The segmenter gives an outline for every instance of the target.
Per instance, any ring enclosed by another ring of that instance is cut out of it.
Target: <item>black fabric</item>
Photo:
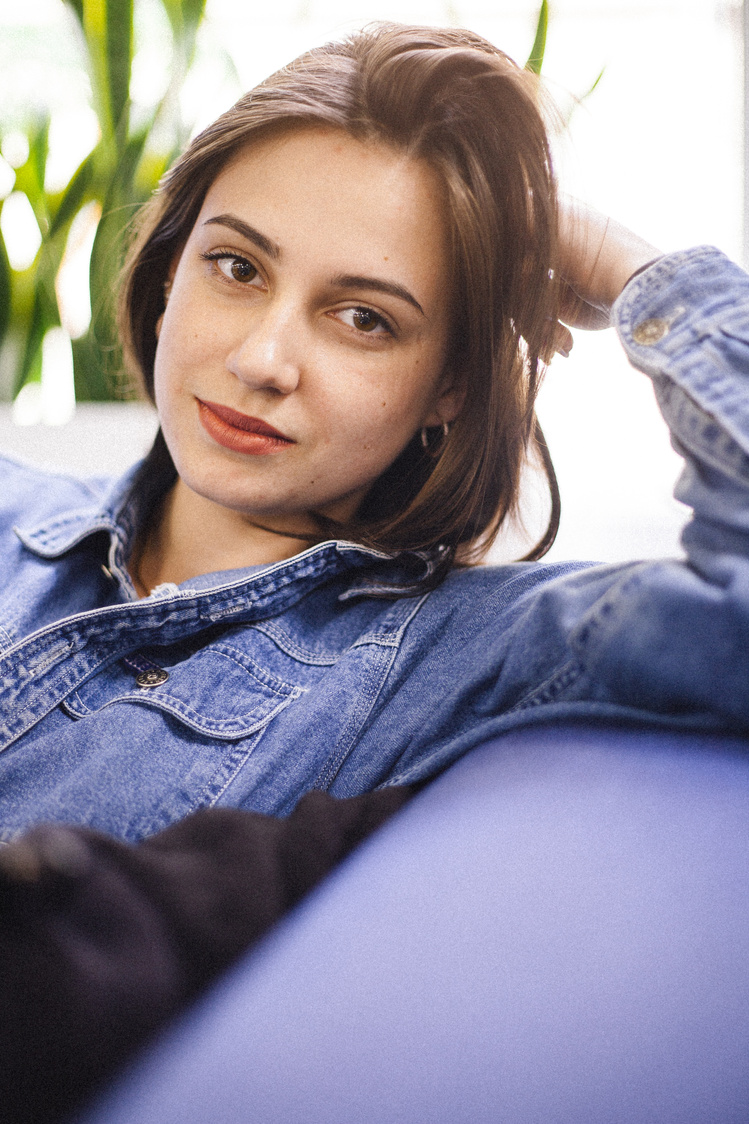
[[[43,1124],[63,1118],[120,1066],[146,1040],[257,939],[359,843],[409,799],[411,788],[395,787],[341,801],[316,791],[304,796],[287,820],[229,809],[203,810],[134,847],[88,829],[58,825],[40,826],[0,852],[0,1124]]]

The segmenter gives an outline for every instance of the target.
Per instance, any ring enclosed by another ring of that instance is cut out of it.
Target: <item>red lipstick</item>
[[[292,446],[295,442],[264,421],[244,414],[226,406],[203,400],[197,399],[200,420],[205,430],[218,444],[238,452],[251,455],[264,455]]]

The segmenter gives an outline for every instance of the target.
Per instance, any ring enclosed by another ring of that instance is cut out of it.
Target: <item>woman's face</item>
[[[367,491],[422,426],[436,426],[456,416],[460,401],[445,370],[452,298],[449,256],[440,182],[429,166],[378,143],[361,143],[342,132],[313,127],[269,138],[241,152],[214,181],[193,229],[171,272],[171,291],[159,329],[154,389],[162,428],[180,477],[179,483],[205,499],[250,516],[275,519],[277,528],[295,527],[310,510],[343,519],[350,517]]]

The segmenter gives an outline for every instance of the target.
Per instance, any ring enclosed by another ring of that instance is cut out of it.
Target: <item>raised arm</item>
[[[611,308],[611,319],[632,365],[650,376],[659,405],[670,428],[673,446],[686,458],[675,496],[694,510],[682,537],[687,563],[649,563],[633,571],[588,612],[570,639],[589,671],[614,699],[666,714],[693,711],[720,715],[745,727],[749,724],[749,275],[719,251],[707,245],[660,257],[626,284]],[[646,264],[651,248],[625,236],[617,240],[622,254],[603,252],[588,292],[609,301],[629,269]]]

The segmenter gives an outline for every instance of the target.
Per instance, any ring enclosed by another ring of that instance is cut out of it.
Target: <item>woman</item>
[[[150,456],[122,482],[88,484],[5,465],[2,516],[4,572],[0,818],[7,840],[43,821],[87,826],[136,842],[204,807],[286,815],[310,789],[347,797],[424,781],[488,736],[520,724],[578,716],[713,729],[745,729],[749,720],[746,525],[749,437],[744,376],[746,277],[715,251],[703,249],[660,259],[657,249],[607,220],[567,204],[559,210],[535,81],[489,44],[468,32],[383,25],[309,53],[258,87],[193,142],[142,217],[125,273],[121,320],[126,353],[158,407],[161,430]],[[553,539],[558,512],[552,469],[532,411],[539,378],[555,349],[569,350],[569,333],[557,322],[602,327],[618,297],[615,317],[631,361],[651,375],[676,443],[688,460],[679,495],[696,509],[684,541],[690,560],[597,568],[535,563]],[[533,454],[545,463],[553,495],[551,527],[523,565],[472,568],[517,502],[521,469]],[[78,876],[90,869],[75,847],[89,835],[53,832],[9,849],[9,883]],[[192,844],[180,825],[136,853],[110,839],[90,845],[139,885],[154,876],[154,857]],[[182,937],[195,904],[175,894],[170,890],[156,895]],[[231,814],[209,843],[221,871]],[[170,991],[158,1020],[195,986],[194,980]]]
[[[123,481],[93,486],[6,465],[3,516],[6,595],[0,818],[5,840],[38,821],[85,823],[134,842],[201,806],[226,805],[283,815],[311,788],[347,797],[381,785],[425,779],[490,733],[544,715],[543,692],[557,711],[663,717],[676,722],[725,722],[738,716],[714,703],[675,701],[670,686],[651,699],[579,663],[570,671],[572,631],[628,578],[628,571],[599,571],[556,582],[571,566],[480,569],[453,566],[478,556],[516,503],[521,469],[534,444],[543,450],[532,409],[540,374],[558,339],[559,292],[549,267],[561,267],[583,296],[606,311],[627,277],[658,253],[636,237],[567,221],[558,250],[554,182],[534,80],[484,41],[466,32],[384,27],[313,52],[261,85],[194,141],[146,212],[124,277],[122,323],[126,351],[158,404],[162,433],[144,464]]]

